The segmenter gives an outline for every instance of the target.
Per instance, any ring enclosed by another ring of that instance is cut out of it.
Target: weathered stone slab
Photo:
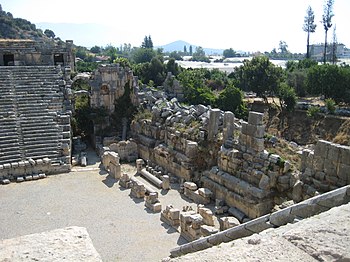
[[[66,227],[68,228],[58,229],[51,231],[29,235],[19,237],[11,239],[0,240],[0,259],[3,261],[83,261],[98,262],[103,261],[97,252],[85,228],[79,227]]]

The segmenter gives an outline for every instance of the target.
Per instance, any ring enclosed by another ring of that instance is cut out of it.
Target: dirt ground
[[[134,199],[129,196],[130,190],[121,189],[116,180],[98,168],[100,162],[90,151],[88,157],[89,165],[85,168],[74,168],[72,173],[53,175],[41,180],[10,184],[0,186],[0,239],[4,239],[71,226],[86,227],[94,245],[104,261],[157,261],[169,255],[169,250],[186,242],[176,230],[161,222],[159,213],[152,213],[144,207],[144,201],[140,199]],[[180,209],[185,205],[196,206],[180,196],[177,190],[171,190],[166,193],[160,193],[160,199],[163,209],[167,204],[171,204]],[[135,172],[133,165],[122,165],[122,171]]]

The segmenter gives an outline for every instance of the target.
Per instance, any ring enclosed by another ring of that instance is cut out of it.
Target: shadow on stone
[[[105,179],[101,181],[106,185],[106,186],[110,188],[114,186],[113,185],[118,181],[116,180],[112,177],[109,175],[107,175]]]

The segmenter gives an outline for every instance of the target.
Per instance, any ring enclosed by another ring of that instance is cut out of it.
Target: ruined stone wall
[[[135,119],[131,125],[131,129],[134,137],[138,144],[139,156],[156,164],[174,175],[187,181],[191,181],[196,180],[197,173],[216,162],[218,145],[214,139],[211,141],[207,139],[208,133],[208,125],[210,108],[201,105],[185,107],[180,105],[175,98],[170,102],[164,99],[160,99],[156,103],[151,105],[150,108],[152,115],[151,119]]]
[[[97,68],[94,72],[89,80],[91,88],[91,99],[90,101],[91,107],[95,108],[104,107],[112,114],[115,110],[115,101],[123,95],[125,91],[125,87],[128,86],[132,95],[134,93],[134,89],[137,85],[137,78],[134,77],[132,72],[129,68],[120,67],[119,64],[114,64],[112,65],[102,65]]]
[[[265,127],[263,124],[263,114],[254,112],[250,112],[248,122],[242,122],[241,129],[238,140],[232,141],[233,130],[232,116],[223,117],[227,120],[224,127],[224,134],[225,140],[219,152],[218,163],[209,171],[205,172],[201,180],[204,187],[208,188],[215,194],[215,198],[224,200],[228,206],[237,208],[250,218],[255,218],[265,214],[269,213],[275,204],[275,196],[279,194],[290,190],[293,177],[289,162],[283,160],[277,155],[268,153],[264,148],[264,138]],[[233,113],[227,112],[228,116]]]
[[[319,140],[315,146],[314,151],[307,149],[303,150],[300,169],[302,173],[301,177],[300,190],[302,194],[298,200],[306,199],[325,192],[350,184],[350,147],[333,143],[323,140]]]

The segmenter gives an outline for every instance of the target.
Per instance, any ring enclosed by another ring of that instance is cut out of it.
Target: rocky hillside
[[[31,22],[21,18],[14,18],[12,14],[9,12],[4,11],[0,4],[0,38],[11,39],[31,39],[36,40],[40,39],[45,40],[50,40],[41,30],[36,28],[36,25],[31,23]]]

